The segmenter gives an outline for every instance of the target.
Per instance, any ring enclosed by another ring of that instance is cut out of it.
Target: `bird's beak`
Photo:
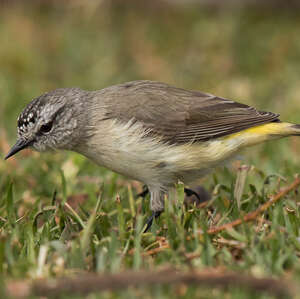
[[[7,159],[16,154],[16,153],[29,146],[33,143],[32,140],[20,139],[18,140],[17,140],[16,144],[11,148],[9,152],[4,159],[6,160]]]

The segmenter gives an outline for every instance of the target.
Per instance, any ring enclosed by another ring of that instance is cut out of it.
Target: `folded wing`
[[[279,121],[279,115],[271,112],[267,112],[259,111],[252,107],[229,100],[200,92],[181,89],[173,87],[163,83],[150,81],[136,81],[110,87],[105,94],[106,118],[111,119],[116,119],[122,122],[132,121],[141,123],[152,134],[161,136],[167,142],[173,144],[180,144],[194,142],[201,142],[232,134],[244,130],[248,128],[275,121]]]

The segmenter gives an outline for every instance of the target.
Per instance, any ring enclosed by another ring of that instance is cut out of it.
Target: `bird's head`
[[[81,99],[85,91],[78,88],[65,88],[63,89],[58,89],[48,93],[44,94],[30,102],[25,108],[19,116],[17,125],[18,133],[18,137],[17,141],[5,158],[7,159],[23,149],[31,147],[38,151],[61,149],[71,149],[78,142],[80,130],[78,128],[84,120],[82,113],[83,103]]]

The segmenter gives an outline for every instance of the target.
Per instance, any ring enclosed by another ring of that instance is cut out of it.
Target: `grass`
[[[242,224],[231,230],[212,235],[204,233],[211,227],[231,222],[258,208],[272,196],[291,183],[299,169],[299,139],[291,138],[257,146],[243,154],[243,161],[228,164],[200,182],[212,195],[212,200],[208,207],[183,206],[183,185],[178,185],[176,191],[166,202],[166,210],[154,224],[150,233],[142,234],[142,227],[149,215],[149,198],[135,198],[142,189],[142,185],[94,165],[82,157],[71,153],[50,153],[42,154],[25,151],[9,161],[0,162],[0,268],[2,284],[12,283],[13,288],[17,289],[16,281],[31,282],[38,278],[51,279],[78,275],[84,278],[88,273],[115,274],[130,270],[151,272],[175,267],[180,273],[214,271],[219,274],[231,272],[239,276],[247,275],[285,280],[297,285],[300,277],[299,194],[292,191],[252,222]],[[232,98],[268,110],[281,113],[283,119],[300,122],[298,71],[300,66],[299,19],[290,11],[272,12],[250,10],[214,11],[185,6],[181,8],[148,8],[146,12],[138,6],[102,5],[101,10],[87,6],[49,5],[7,6],[0,11],[0,35],[3,42],[0,51],[1,66],[0,79],[1,100],[0,105],[0,152],[3,157],[14,140],[17,115],[29,100],[47,90],[65,86],[78,86],[89,89],[98,89],[111,84],[137,79],[153,79],[168,82],[178,86],[202,90]],[[199,287],[184,282],[173,285],[160,285],[111,291],[90,295],[91,298],[175,297],[180,298],[271,298],[270,293],[255,293],[237,285],[225,290],[207,285]],[[235,187],[240,165],[245,164],[251,165],[239,201],[235,201]]]

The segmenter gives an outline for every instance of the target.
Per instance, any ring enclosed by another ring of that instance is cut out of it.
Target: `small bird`
[[[82,154],[96,163],[128,177],[146,183],[151,196],[150,207],[153,213],[148,222],[147,228],[164,209],[164,196],[179,180],[187,185],[193,183],[216,167],[236,154],[239,150],[265,141],[292,135],[300,135],[300,125],[280,121],[278,114],[260,111],[247,105],[202,92],[177,88],[164,83],[144,80],[139,80],[109,87],[96,91],[86,91],[79,88],[61,88],[44,94],[32,100],[18,117],[18,140],[4,159],[7,159],[23,149],[31,147],[38,151],[53,150],[69,150]]]

